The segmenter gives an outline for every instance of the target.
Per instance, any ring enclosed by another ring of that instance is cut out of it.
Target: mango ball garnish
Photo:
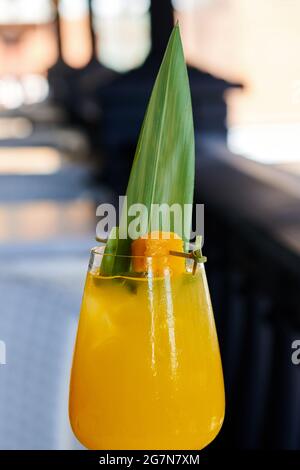
[[[183,252],[183,241],[176,233],[157,231],[155,232],[151,232],[133,241],[131,246],[131,250],[133,258],[133,270],[136,272],[143,272],[147,273],[152,272],[155,276],[160,276],[164,274],[165,270],[169,270],[173,273],[181,273],[185,272],[185,258],[174,255],[170,255],[170,251]]]

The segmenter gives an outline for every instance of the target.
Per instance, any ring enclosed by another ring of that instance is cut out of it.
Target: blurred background
[[[205,253],[208,257],[207,271],[215,313],[224,368],[227,403],[227,414],[222,432],[211,446],[217,448],[251,448],[300,449],[300,368],[291,363],[292,341],[300,338],[300,42],[299,24],[300,4],[298,0],[90,0],[0,0],[0,339],[6,342],[6,365],[0,365],[0,449],[80,449],[70,430],[67,413],[69,372],[82,291],[90,249],[94,242],[96,221],[95,208],[102,202],[114,202],[118,194],[124,194],[138,134],[154,80],[174,21],[179,20],[189,72],[195,122],[197,159],[195,202],[205,203]]]

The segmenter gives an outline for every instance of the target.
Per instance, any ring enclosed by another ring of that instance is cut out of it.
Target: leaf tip
[[[173,42],[175,42],[179,45],[176,46],[183,51],[182,41],[181,36],[179,22],[177,19],[176,23],[173,28],[172,33],[170,37],[169,44]]]

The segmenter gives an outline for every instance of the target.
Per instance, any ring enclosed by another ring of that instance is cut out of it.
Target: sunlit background
[[[300,448],[300,406],[297,401],[300,391],[300,370],[290,365],[290,346],[292,339],[300,338],[299,280],[300,228],[300,39],[299,26],[300,4],[298,0],[62,0],[0,0],[0,338],[7,344],[7,365],[0,365],[0,449],[80,448],[68,425],[67,408],[69,369],[89,251],[94,242],[97,204],[116,200],[116,195],[124,193],[139,130],[151,89],[173,24],[179,21],[189,71],[195,122],[197,163],[195,199],[206,206],[206,249],[209,260],[208,273],[215,309],[225,374],[229,418],[215,446],[230,448]]]

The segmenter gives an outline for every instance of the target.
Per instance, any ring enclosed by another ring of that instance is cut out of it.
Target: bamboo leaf
[[[100,274],[107,275],[112,275],[116,270],[114,265],[117,260],[115,256],[118,252],[119,233],[117,232],[119,231],[118,227],[114,227],[111,231],[109,240],[106,245],[105,250],[105,255],[102,260],[100,270]]]
[[[190,233],[194,184],[195,153],[194,146],[194,134],[192,110],[189,84],[178,24],[173,30],[151,95],[138,142],[127,189],[127,206],[138,203],[144,204],[148,209],[148,229],[152,213],[152,205],[165,203],[169,205],[176,203],[181,205],[190,204],[190,212],[183,222],[186,230],[182,226],[182,233]],[[120,255],[130,255],[131,238],[119,239],[117,244],[111,236],[108,241],[106,250],[111,251],[111,245],[116,247],[115,254]],[[116,273],[120,269],[127,269],[123,259],[120,266],[116,262],[108,274]],[[120,223],[120,227],[128,226],[130,219],[123,209]],[[151,227],[152,230],[160,230],[160,227]],[[174,226],[170,228],[174,232]]]

